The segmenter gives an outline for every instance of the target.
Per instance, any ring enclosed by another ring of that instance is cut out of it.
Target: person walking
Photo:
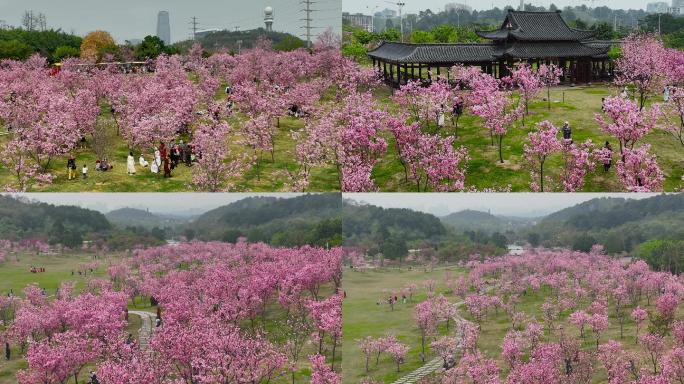
[[[603,160],[604,172],[608,172],[611,167],[612,163],[612,148],[611,144],[607,141],[606,140],[604,148],[606,153],[606,155]]]
[[[170,178],[171,176],[170,164],[170,160],[169,156],[165,156],[163,162],[164,177],[166,178]]]
[[[132,152],[131,150],[127,158],[127,171],[128,175],[135,175],[136,171],[135,166],[135,159]]]
[[[68,176],[68,180],[71,180],[76,178],[76,166],[75,155],[71,154],[68,159],[67,164]]]
[[[84,180],[88,178],[88,168],[86,164],[84,164],[82,170],[82,177]]]
[[[7,361],[9,361],[11,357],[11,351],[9,342],[5,342],[5,357]]]
[[[563,127],[562,126],[563,139],[572,143],[572,131],[571,129],[568,121],[565,121]]]

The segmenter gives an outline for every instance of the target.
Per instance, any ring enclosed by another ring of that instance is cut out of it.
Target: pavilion
[[[430,80],[433,75],[440,76],[443,68],[449,78],[449,68],[456,65],[480,66],[483,71],[498,78],[505,77],[516,62],[525,62],[535,65],[554,63],[564,69],[564,82],[574,83],[589,83],[593,81],[611,79],[614,70],[608,56],[609,48],[619,42],[594,40],[595,32],[571,28],[563,20],[559,11],[551,12],[540,12],[518,11],[510,9],[499,30],[487,31],[475,31],[479,36],[492,42],[476,44],[418,44],[391,42],[384,42],[375,49],[368,53],[375,67],[383,73],[385,79],[391,86],[396,87],[406,83],[411,79],[422,79],[426,77]]]

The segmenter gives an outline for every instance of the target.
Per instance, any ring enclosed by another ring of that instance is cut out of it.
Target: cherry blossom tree
[[[620,153],[624,156],[626,149],[633,149],[636,142],[654,128],[656,124],[660,110],[659,106],[655,105],[648,109],[641,108],[633,101],[619,97],[605,98],[603,110],[610,119],[610,121],[606,120],[601,114],[596,114],[595,119],[605,133],[613,135],[618,139],[620,147]]]
[[[632,310],[631,316],[634,321],[636,325],[636,335],[635,335],[638,339],[639,334],[639,330],[642,326],[645,321],[648,317],[648,314],[646,310],[638,306]]]
[[[654,92],[659,92],[665,84],[668,72],[665,63],[667,62],[666,51],[663,46],[661,41],[658,37],[651,35],[631,35],[624,40],[621,45],[621,53],[616,62],[616,74],[615,83],[620,86],[632,85],[638,94],[639,110],[643,109],[649,93]]]
[[[510,77],[504,80],[519,90],[521,99],[524,103],[523,126],[524,124],[524,115],[529,115],[529,103],[536,95],[544,84],[543,84],[539,73],[534,72],[530,65],[526,63],[522,63],[510,71],[511,73]]]
[[[684,88],[678,87],[672,87],[670,93],[669,101],[661,105],[661,111],[665,120],[664,124],[658,127],[666,132],[672,134],[674,138],[678,140],[681,145],[684,146]]]
[[[231,130],[226,122],[222,123],[201,124],[193,134],[192,149],[200,155],[193,169],[193,182],[199,189],[213,192],[232,189],[233,185],[230,180],[242,175],[249,166],[253,163],[254,159],[246,154],[232,156],[228,141],[228,136]]]
[[[662,184],[664,180],[664,176],[657,163],[656,156],[648,153],[650,145],[646,144],[634,149],[628,149],[624,152],[623,159],[619,160],[616,165],[616,171],[619,178],[622,183],[629,191],[636,192],[643,192],[658,191],[662,190]]]
[[[537,124],[537,131],[528,133],[529,144],[524,144],[524,158],[530,164],[532,181],[530,185],[533,191],[539,191],[544,192],[544,184],[545,180],[544,171],[544,164],[548,157],[562,148],[562,144],[557,137],[558,130],[550,121],[543,121]],[[539,183],[534,180],[538,177]]]

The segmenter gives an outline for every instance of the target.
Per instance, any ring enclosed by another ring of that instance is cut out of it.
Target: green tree
[[[388,41],[400,41],[401,37],[400,31],[394,28],[387,28],[381,35],[381,40]]]
[[[429,32],[418,30],[416,30],[412,32],[411,37],[411,42],[416,44],[433,43],[435,40],[433,35]]]
[[[394,260],[402,260],[408,254],[408,250],[407,245],[405,241],[402,237],[395,237],[393,236],[386,240],[381,247],[381,251],[384,257],[384,258]]]
[[[457,32],[456,28],[451,25],[447,24],[443,24],[436,27],[431,30],[431,33],[433,37],[435,42],[442,43],[453,43],[457,41]]]
[[[578,251],[585,252],[589,252],[594,244],[598,243],[595,238],[587,234],[581,234],[575,238],[572,245],[572,249]]]
[[[353,58],[358,62],[362,62],[367,60],[367,50],[364,45],[359,42],[351,42],[353,43],[344,44],[341,49],[342,54],[346,57]]]
[[[540,243],[540,236],[538,233],[532,232],[533,233],[529,233],[527,237],[527,241],[529,242],[532,247],[537,247]]]
[[[60,62],[67,58],[72,58],[79,57],[80,53],[80,49],[70,46],[60,46],[55,50],[53,54],[53,58],[55,62]]]
[[[18,40],[11,40],[7,41],[0,41],[0,59],[26,60],[33,52],[32,48],[26,44]]]
[[[148,35],[144,39],[141,44],[135,47],[135,55],[138,60],[153,59],[157,57],[161,54],[167,51],[165,43],[157,36],[153,36]]]
[[[304,41],[294,36],[290,35],[286,35],[283,39],[276,43],[273,47],[274,50],[279,51],[292,51],[304,47],[305,45]]]

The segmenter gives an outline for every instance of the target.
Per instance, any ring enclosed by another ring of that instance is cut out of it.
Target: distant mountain
[[[684,239],[684,194],[664,194],[644,199],[600,198],[587,201],[551,214],[529,229],[529,233],[537,235],[542,244],[550,246],[568,246],[578,249],[585,249],[593,243],[603,244],[609,253],[631,252],[642,243],[655,239],[666,240]]]
[[[496,216],[486,212],[471,210],[465,210],[457,212],[439,218],[443,223],[460,231],[474,231],[497,232],[515,231],[534,222],[534,218],[525,218]]]
[[[219,240],[232,242],[241,237],[245,237],[250,241],[263,241],[274,245],[293,246],[306,244],[327,245],[341,244],[341,196],[337,193],[303,195],[292,198],[262,197],[250,197],[207,212],[185,226],[185,232],[203,240]]]
[[[105,216],[112,224],[122,227],[135,227],[139,226],[144,227],[161,227],[164,220],[158,216],[145,210],[133,208],[122,208],[107,213]]]
[[[213,50],[226,49],[232,52],[253,48],[259,40],[264,38],[270,41],[275,50],[289,50],[304,47],[306,42],[295,36],[287,33],[272,31],[267,31],[263,28],[252,29],[254,30],[237,31],[219,30],[200,33],[196,41],[190,40],[174,44],[183,50],[189,49],[192,44],[198,42],[206,49]]]

